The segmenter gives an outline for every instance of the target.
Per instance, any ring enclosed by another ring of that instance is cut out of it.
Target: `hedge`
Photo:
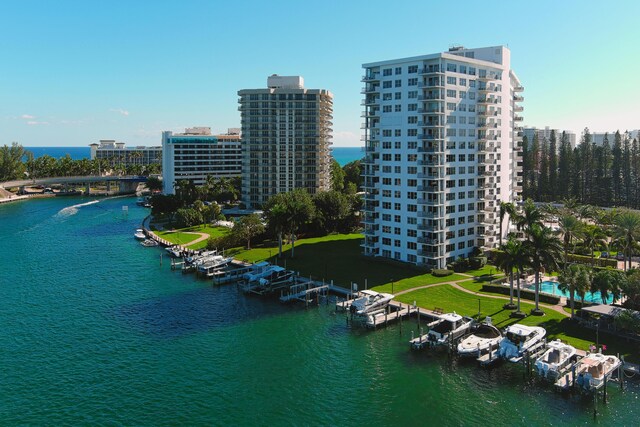
[[[445,277],[453,274],[453,272],[452,270],[440,269],[434,269],[432,273],[433,276],[438,277]]]
[[[617,259],[601,258],[594,257],[593,262],[594,260],[594,266],[605,267],[610,267],[617,268]],[[590,256],[586,256],[573,254],[568,254],[567,259],[568,262],[576,262],[582,264],[591,265],[592,260]]]
[[[510,289],[506,286],[499,285],[483,284],[481,291],[486,292],[498,293],[500,294],[509,295]],[[543,293],[539,293],[539,301],[553,305],[557,305],[560,301],[560,297]],[[535,293],[533,290],[525,289],[521,288],[520,295],[521,293],[521,299],[535,300]],[[517,296],[517,290],[514,285],[514,300]]]

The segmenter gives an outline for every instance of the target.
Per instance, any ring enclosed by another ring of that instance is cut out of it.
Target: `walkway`
[[[467,281],[469,279],[460,280],[451,282],[445,282],[421,286],[401,291],[395,294],[396,296],[419,290],[434,287],[436,286],[449,285],[463,292],[474,295],[479,296],[496,299],[500,299],[508,301],[510,300],[510,297],[499,295],[493,295],[485,293],[471,291],[459,285],[459,283]],[[551,309],[567,317],[571,316],[565,311],[560,303],[556,305],[551,305],[539,303],[540,307]],[[532,303],[532,301],[528,300],[523,300],[529,303]]]

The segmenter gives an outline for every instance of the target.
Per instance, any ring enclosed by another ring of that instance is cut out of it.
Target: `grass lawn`
[[[207,241],[205,240],[192,245],[188,245],[191,242],[201,237],[195,234],[187,234],[186,232],[208,233],[210,237],[219,237],[227,233],[229,229],[225,227],[212,227],[208,225],[200,225],[202,226],[191,227],[167,231],[154,231],[157,235],[173,243],[181,245],[186,245],[191,249],[201,249],[206,247]]]
[[[466,277],[455,274],[447,277],[437,278],[409,265],[381,259],[363,256],[361,246],[362,234],[336,234],[317,238],[301,239],[296,241],[294,258],[291,258],[291,244],[283,245],[283,258],[277,259],[278,250],[276,242],[267,242],[263,245],[254,247],[250,250],[239,248],[230,249],[226,253],[238,259],[253,262],[266,260],[296,271],[306,277],[311,275],[314,279],[332,281],[336,284],[347,288],[350,283],[357,283],[359,289],[364,289],[366,279],[368,288],[376,287],[376,290],[390,292],[392,280],[394,292],[428,284],[462,280]]]
[[[472,295],[456,289],[448,285],[443,285],[411,292],[397,297],[396,299],[405,303],[412,303],[416,301],[417,305],[424,308],[432,309],[438,307],[450,312],[455,311],[462,315],[476,315],[478,311],[478,301],[480,299],[481,317],[490,316],[497,327],[504,328],[514,323],[521,323],[527,325],[545,327],[548,339],[560,339],[578,348],[586,350],[590,344],[595,344],[595,332],[584,328],[561,314],[549,308],[544,308],[546,315],[542,317],[530,316],[520,320],[509,318],[511,311],[502,309],[507,300]],[[608,348],[607,352],[611,354],[616,353],[624,354],[626,360],[636,362],[640,359],[637,346],[617,340],[600,333],[600,344],[605,343]],[[522,302],[521,307],[522,311],[529,312],[534,306],[533,304]],[[472,285],[468,281],[464,283],[465,287]]]
[[[467,271],[463,273],[469,275],[476,277],[488,275],[494,275],[496,278],[504,275],[502,271],[495,266],[487,264],[479,269]]]

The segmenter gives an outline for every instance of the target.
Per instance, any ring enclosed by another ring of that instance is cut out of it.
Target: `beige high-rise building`
[[[285,76],[271,75],[267,81],[267,89],[246,89],[238,91],[241,115],[242,143],[242,199],[247,208],[259,208],[273,195],[299,188],[305,189],[311,194],[330,189],[330,171],[332,128],[333,95],[326,89],[305,89],[303,78],[299,76]]]

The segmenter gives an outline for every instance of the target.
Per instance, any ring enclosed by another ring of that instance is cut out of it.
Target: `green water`
[[[543,384],[524,382],[521,367],[503,365],[494,369],[480,369],[473,362],[450,360],[446,355],[410,352],[407,342],[415,325],[406,321],[401,331],[398,325],[373,332],[352,329],[330,305],[306,309],[242,295],[233,285],[217,288],[170,270],[167,262],[159,263],[160,249],[142,247],[131,236],[147,211],[135,206],[134,199],[108,199],[76,208],[67,208],[88,200],[59,198],[0,205],[0,425],[30,424],[221,425],[509,425],[590,424],[593,420],[591,401],[577,396],[562,397]],[[598,425],[637,425],[640,392],[636,384],[623,393],[611,386],[608,406],[599,405]],[[128,216],[123,215],[122,205],[129,206]]]

